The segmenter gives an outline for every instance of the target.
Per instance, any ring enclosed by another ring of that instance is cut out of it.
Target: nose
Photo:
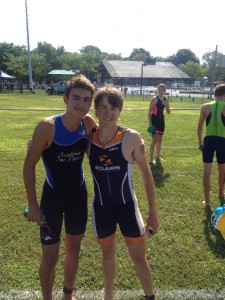
[[[78,100],[78,106],[80,107],[84,107],[84,100],[82,99],[81,98],[79,102]]]

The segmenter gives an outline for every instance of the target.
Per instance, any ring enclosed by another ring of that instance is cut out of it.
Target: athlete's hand
[[[27,220],[31,222],[36,222],[40,227],[41,221],[42,211],[40,207],[36,206],[38,207],[29,207],[27,216]]]
[[[157,233],[159,224],[159,220],[158,217],[157,212],[156,210],[152,211],[154,210],[150,211],[148,218],[147,216],[146,225],[146,231],[147,233],[149,229],[152,230],[152,235],[155,235]]]
[[[149,126],[147,130],[150,134],[152,137],[154,134],[156,129],[155,126],[151,125],[152,126]]]

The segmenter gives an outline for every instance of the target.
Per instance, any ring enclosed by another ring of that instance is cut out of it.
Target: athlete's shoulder
[[[126,130],[124,136],[131,141],[135,143],[136,141],[141,139],[140,134],[137,130],[130,128],[126,128]]]
[[[83,119],[84,124],[85,124],[86,129],[88,136],[92,131],[93,129],[97,127],[97,124],[93,117],[89,114],[87,114]]]
[[[44,118],[37,124],[36,128],[44,129],[53,128],[55,123],[54,118],[54,116],[51,116],[49,117]]]

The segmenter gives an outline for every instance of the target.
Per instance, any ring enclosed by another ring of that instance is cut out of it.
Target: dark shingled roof
[[[131,61],[111,60],[103,60],[102,62],[112,79],[113,78],[140,78],[141,76],[142,65],[145,62],[139,61]],[[143,78],[153,78],[186,79],[190,79],[190,77],[171,62],[157,62],[153,64],[148,64],[143,66]]]

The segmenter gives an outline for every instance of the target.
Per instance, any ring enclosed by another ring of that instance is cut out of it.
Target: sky
[[[27,0],[29,37],[31,50],[37,47],[37,42],[47,42],[56,48],[63,45],[67,52],[77,52],[85,46],[90,45],[97,47],[103,52],[119,54],[123,57],[128,57],[132,52],[134,48],[143,48],[153,56],[159,56],[166,57],[177,53],[178,49],[190,49],[200,60],[205,52],[215,51],[217,45],[219,52],[225,54],[225,27],[224,0],[131,0]],[[0,43],[4,42],[27,47],[27,34],[25,0],[1,0],[0,11],[1,26],[0,31]]]

